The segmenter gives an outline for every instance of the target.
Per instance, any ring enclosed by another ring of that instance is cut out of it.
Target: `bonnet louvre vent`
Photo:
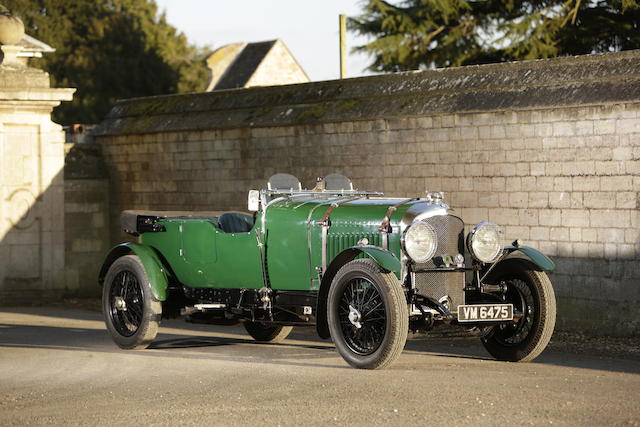
[[[381,246],[380,232],[361,233],[363,232],[337,232],[335,233],[329,232],[327,240],[327,249],[328,259],[331,260],[341,252],[346,249],[357,245],[362,238],[366,238],[370,245]]]

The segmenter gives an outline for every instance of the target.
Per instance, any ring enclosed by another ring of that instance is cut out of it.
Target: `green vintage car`
[[[428,191],[426,197],[403,199],[383,197],[381,193],[355,190],[348,178],[334,173],[318,181],[313,190],[304,190],[297,178],[287,174],[273,175],[265,189],[249,191],[249,211],[254,213],[226,212],[219,215],[134,211],[122,212],[123,230],[138,237],[138,243],[122,243],[110,251],[98,277],[103,287],[103,309],[107,328],[116,344],[125,349],[147,348],[156,336],[161,318],[185,316],[188,321],[215,324],[241,323],[256,341],[275,342],[285,339],[294,326],[315,326],[319,337],[332,339],[339,354],[353,367],[372,369],[388,366],[401,354],[409,332],[428,331],[441,324],[458,325],[478,334],[489,353],[499,360],[528,361],[539,355],[548,344],[555,325],[556,307],[554,292],[546,271],[554,270],[554,263],[541,253],[516,241],[503,247],[500,226],[485,221],[476,225],[465,235],[464,224],[443,201],[441,192]]]

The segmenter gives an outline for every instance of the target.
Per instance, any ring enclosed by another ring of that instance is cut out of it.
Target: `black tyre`
[[[139,349],[146,348],[156,337],[160,321],[162,309],[161,303],[155,300],[148,285],[149,281],[143,266],[138,257],[134,255],[127,255],[117,259],[108,270],[104,283],[102,303],[106,326],[114,342],[123,349]]]
[[[263,342],[281,342],[289,335],[293,328],[292,326],[271,325],[261,322],[244,321],[244,326],[247,331],[256,341]]]
[[[405,345],[408,332],[408,312],[406,296],[395,275],[382,269],[376,262],[370,259],[358,259],[345,264],[338,272],[333,280],[328,294],[327,315],[331,337],[339,354],[353,367],[365,369],[376,369],[386,367],[399,357]]]
[[[534,270],[529,263],[518,260],[506,260],[503,266],[495,267],[499,270],[492,274],[491,282],[496,283],[504,281],[507,285],[506,302],[513,303],[514,309],[523,313],[523,317],[516,322],[508,324],[503,324],[493,327],[481,340],[489,353],[499,360],[522,362],[531,361],[545,349],[549,342],[554,330],[556,318],[556,300],[552,285],[546,273]]]

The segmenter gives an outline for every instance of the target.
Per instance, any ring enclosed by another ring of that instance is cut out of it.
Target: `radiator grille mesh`
[[[457,311],[457,306],[464,304],[464,289],[465,273],[462,271],[445,271],[439,272],[421,272],[413,273],[413,281],[416,293],[433,299],[439,301],[446,297],[450,298],[449,309],[452,313]]]

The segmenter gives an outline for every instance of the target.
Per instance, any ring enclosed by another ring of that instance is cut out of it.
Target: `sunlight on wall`
[[[49,87],[49,76],[45,72],[14,63],[7,63],[7,57],[0,66],[0,302],[7,302],[17,295],[21,300],[64,287],[64,186],[62,170],[64,166],[64,134],[61,127],[51,121],[51,110],[63,100],[70,100],[75,89],[53,89]]]

